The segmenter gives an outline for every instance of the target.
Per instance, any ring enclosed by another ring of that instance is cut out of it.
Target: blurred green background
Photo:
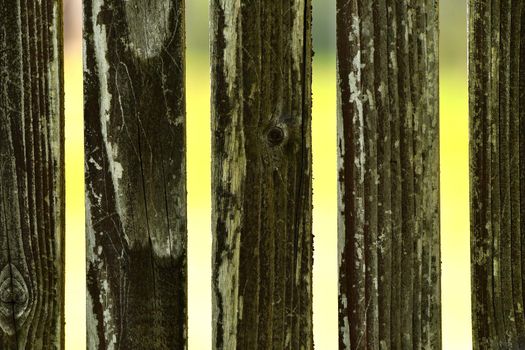
[[[440,0],[441,30],[440,46],[441,156],[442,250],[442,284],[443,340],[444,349],[471,349],[468,199],[468,113],[466,63],[466,2],[458,0]],[[315,236],[314,277],[314,332],[316,348],[322,350],[337,349],[337,228],[336,85],[335,52],[335,0],[313,0],[314,11],[313,128],[314,170],[314,232]],[[187,0],[187,123],[189,240],[188,245],[189,283],[189,350],[211,349],[211,253],[210,136],[208,28],[208,0]],[[67,266],[66,307],[66,349],[85,349],[85,273],[83,158],[81,0],[64,0],[65,18],[66,138],[67,234],[66,241]]]

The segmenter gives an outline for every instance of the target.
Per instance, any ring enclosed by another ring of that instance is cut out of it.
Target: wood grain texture
[[[311,224],[312,207],[311,152],[311,5],[309,0],[279,1],[211,0],[212,74],[212,108],[213,268],[213,349],[313,349],[312,316],[312,264],[313,254]]]
[[[23,0],[0,0],[0,348],[4,350],[19,349],[64,349],[64,205],[64,117],[62,39],[62,2],[58,0],[27,1]]]
[[[85,0],[84,5],[84,85],[87,260],[87,340],[89,349],[185,349],[187,345],[186,188],[185,121],[184,0]]]
[[[439,129],[438,62],[438,0],[393,0],[337,0],[339,179],[339,349],[441,349],[439,193]]]
[[[524,293],[525,276],[522,272],[525,262],[523,233],[525,229],[525,117],[525,4],[518,0],[500,0],[486,1],[470,0],[469,5],[469,88],[470,110],[470,169],[472,290],[473,342],[475,349],[520,349],[525,347],[525,334]]]

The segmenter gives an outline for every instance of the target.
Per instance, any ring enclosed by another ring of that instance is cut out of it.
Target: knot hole
[[[29,289],[20,271],[12,264],[7,264],[0,273],[0,327],[7,333],[12,335],[15,330],[16,326],[22,324],[28,316],[29,308]]]
[[[267,139],[268,143],[272,146],[276,146],[281,145],[284,141],[286,137],[286,131],[280,126],[272,126],[267,132]]]

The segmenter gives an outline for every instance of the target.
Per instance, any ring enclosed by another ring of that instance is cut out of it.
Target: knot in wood
[[[285,131],[282,127],[278,126],[272,126],[267,132],[267,139],[268,143],[272,146],[277,146],[281,144],[282,144],[285,139],[286,135]]]
[[[4,267],[0,273],[0,326],[4,332],[10,335],[14,334],[16,330],[25,320],[29,312],[29,292],[27,284],[18,269],[13,264],[9,264]]]

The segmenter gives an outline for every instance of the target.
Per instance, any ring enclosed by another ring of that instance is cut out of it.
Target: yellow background
[[[471,349],[468,187],[468,115],[466,61],[466,5],[464,1],[452,0],[441,0],[441,97],[441,142],[442,264],[443,269],[442,284],[443,339],[444,349]],[[316,348],[322,350],[337,349],[337,238],[336,215],[337,205],[336,180],[336,91],[334,38],[335,0],[314,0],[314,16],[315,48],[313,89],[314,211],[315,254],[314,259],[314,333]],[[211,295],[210,166],[209,59],[207,51],[207,0],[187,0],[187,49],[187,128],[189,240],[188,244],[189,290],[189,350],[211,349]],[[65,0],[66,57],[65,62],[66,104],[66,188],[67,192],[66,279],[66,349],[85,349],[85,272],[83,158],[81,12],[80,0]]]

